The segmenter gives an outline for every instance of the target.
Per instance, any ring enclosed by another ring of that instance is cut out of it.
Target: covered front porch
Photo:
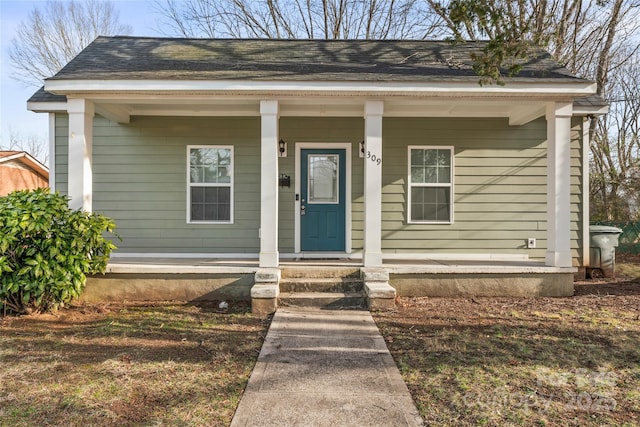
[[[305,209],[304,188],[299,185],[305,174],[300,172],[300,150],[309,147],[338,148],[346,153],[346,204],[344,216],[344,250],[339,252],[344,257],[350,257],[358,249],[364,268],[384,267],[385,262],[383,204],[383,176],[385,168],[384,119],[405,118],[413,119],[446,117],[469,118],[507,118],[509,128],[516,128],[544,116],[546,120],[546,154],[542,166],[546,166],[546,203],[536,202],[546,210],[545,217],[531,220],[530,224],[546,244],[538,258],[545,257],[544,266],[571,268],[574,264],[572,249],[572,203],[571,140],[573,107],[571,102],[549,102],[539,94],[534,97],[515,97],[513,93],[501,93],[499,88],[489,97],[479,95],[466,86],[435,100],[394,99],[376,100],[358,98],[340,88],[330,88],[332,96],[343,95],[347,98],[319,97],[313,100],[296,96],[281,100],[275,99],[245,98],[235,102],[230,110],[223,110],[229,103],[228,99],[198,97],[197,113],[182,103],[194,102],[193,96],[172,96],[173,107],[169,110],[142,95],[130,98],[124,95],[116,99],[94,94],[85,98],[71,98],[64,104],[68,114],[68,193],[72,207],[92,211],[96,198],[94,194],[93,118],[96,113],[131,130],[132,125],[127,125],[133,116],[172,116],[259,117],[259,175],[259,211],[253,214],[257,218],[258,266],[264,268],[278,268],[282,259],[281,234],[284,229],[292,235],[294,257],[305,256],[305,251],[301,244],[301,220]],[[343,143],[289,141],[288,149],[295,160],[286,162],[290,170],[295,163],[294,188],[288,192],[291,198],[295,192],[295,202],[281,202],[281,169],[287,153],[287,143],[281,137],[281,121],[285,118],[304,118],[327,117],[363,118],[362,143],[353,140]],[[401,221],[405,234],[417,228],[404,213],[392,221]],[[353,218],[352,184],[362,196],[358,201],[358,219]],[[405,183],[400,187],[407,197],[409,186]],[[357,232],[360,248],[352,247]],[[408,203],[399,202],[400,209],[409,210]],[[537,159],[522,159],[524,167]],[[245,250],[226,254],[241,257]],[[246,238],[256,238],[250,235],[254,230],[245,230]],[[100,201],[101,206],[109,206],[107,199]],[[462,101],[450,96],[466,96]],[[192,228],[193,221],[188,218],[186,223]],[[588,256],[582,243],[583,258]],[[353,158],[357,149],[360,160]],[[421,227],[422,236],[429,229]],[[351,166],[358,168],[358,172],[352,171]],[[446,224],[454,224],[452,217]],[[233,217],[227,223],[233,225]],[[204,228],[207,224],[195,225]]]

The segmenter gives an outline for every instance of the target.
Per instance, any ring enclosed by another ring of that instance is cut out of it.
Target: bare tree
[[[591,121],[591,218],[603,220],[627,220],[640,217],[640,149],[638,143],[638,128],[640,124],[640,94],[637,84],[640,79],[639,41],[640,1],[614,0],[593,2],[577,0],[452,0],[446,3],[427,0],[456,40],[491,38],[486,50],[474,58],[476,71],[484,82],[501,82],[504,67],[513,58],[527,60],[530,46],[538,45],[545,47],[574,74],[596,81],[598,94],[611,102],[610,114]],[[511,72],[518,72],[517,61],[512,64]]]
[[[453,0],[445,2],[426,0],[432,8],[440,17],[450,33],[457,40],[491,39],[482,53],[474,57],[476,71],[486,83],[501,82],[505,65],[513,75],[520,69],[518,60],[527,60],[532,46],[541,46],[548,49],[554,57],[579,76],[595,79],[598,84],[598,93],[602,94],[609,69],[624,62],[630,53],[627,48],[638,29],[638,2],[622,0],[599,1],[595,2],[578,0]]]
[[[636,54],[613,74],[609,84],[610,112],[598,121],[591,147],[591,217],[598,220],[640,220],[640,158],[640,88],[637,84],[640,79],[640,52]]]
[[[19,151],[25,151],[45,165],[48,165],[48,147],[46,141],[34,134],[27,135],[25,136],[14,129],[9,129],[8,143],[4,145],[0,143],[0,150]]]
[[[421,39],[441,36],[440,18],[430,12],[429,7],[420,0],[213,0],[156,0],[155,9],[164,18],[159,30],[167,35],[178,35],[186,37],[283,38],[314,39]]]
[[[72,1],[48,1],[42,8],[37,7],[33,9],[26,22],[22,22],[17,31],[17,35],[10,41],[9,56],[12,64],[18,71],[11,76],[27,85],[39,86],[45,78],[51,77],[99,35],[131,34],[131,27],[119,24],[118,13],[110,2],[98,0]]]

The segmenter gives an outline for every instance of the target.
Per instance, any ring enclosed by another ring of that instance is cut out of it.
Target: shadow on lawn
[[[640,363],[640,349],[634,343],[640,342],[640,334],[636,332],[622,331],[618,332],[590,330],[577,330],[571,326],[560,326],[542,322],[529,326],[505,325],[471,326],[467,325],[431,326],[421,327],[419,332],[408,338],[403,330],[408,330],[411,324],[382,320],[380,322],[385,330],[385,335],[392,337],[392,342],[387,343],[394,354],[401,354],[404,362],[412,366],[423,366],[431,370],[443,363],[450,367],[535,365],[558,366],[564,369],[581,368],[595,369],[602,366],[614,368],[623,368]]]
[[[55,361],[74,363],[102,362],[113,359],[128,362],[151,362],[174,361],[200,363],[231,355],[248,355],[255,357],[259,348],[255,341],[261,342],[268,326],[268,319],[261,319],[245,313],[221,313],[186,305],[157,307],[132,306],[119,308],[115,311],[104,313],[81,313],[82,308],[61,311],[55,315],[26,316],[21,318],[5,319],[5,325],[0,327],[6,347],[15,349],[2,357],[4,363],[22,362],[29,360],[34,362]]]
[[[581,281],[574,284],[575,289],[574,294],[576,296],[592,295],[597,296],[616,295],[614,296],[640,295],[640,278],[631,279],[627,278],[623,278],[621,279],[597,279]]]

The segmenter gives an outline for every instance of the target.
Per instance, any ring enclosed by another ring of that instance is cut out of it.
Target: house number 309
[[[367,158],[378,165],[381,165],[382,159],[369,151],[367,151]]]

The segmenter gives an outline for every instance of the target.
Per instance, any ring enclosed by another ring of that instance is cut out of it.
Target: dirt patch
[[[217,305],[207,306],[178,305],[174,303],[150,306],[138,305],[98,305],[74,307],[51,314],[3,318],[0,323],[0,425],[23,426],[41,425],[59,426],[183,425],[222,426],[229,424],[257,358],[269,321],[248,314],[246,304],[232,304],[228,310],[218,310]]]
[[[465,299],[443,298],[400,298],[396,312],[375,314],[375,318],[427,425],[474,426],[478,425],[523,426],[539,425],[564,426],[640,425],[640,274],[608,280],[587,281],[576,283],[576,296],[569,298],[481,298]],[[640,264],[626,264],[619,261],[619,271],[634,271]]]

